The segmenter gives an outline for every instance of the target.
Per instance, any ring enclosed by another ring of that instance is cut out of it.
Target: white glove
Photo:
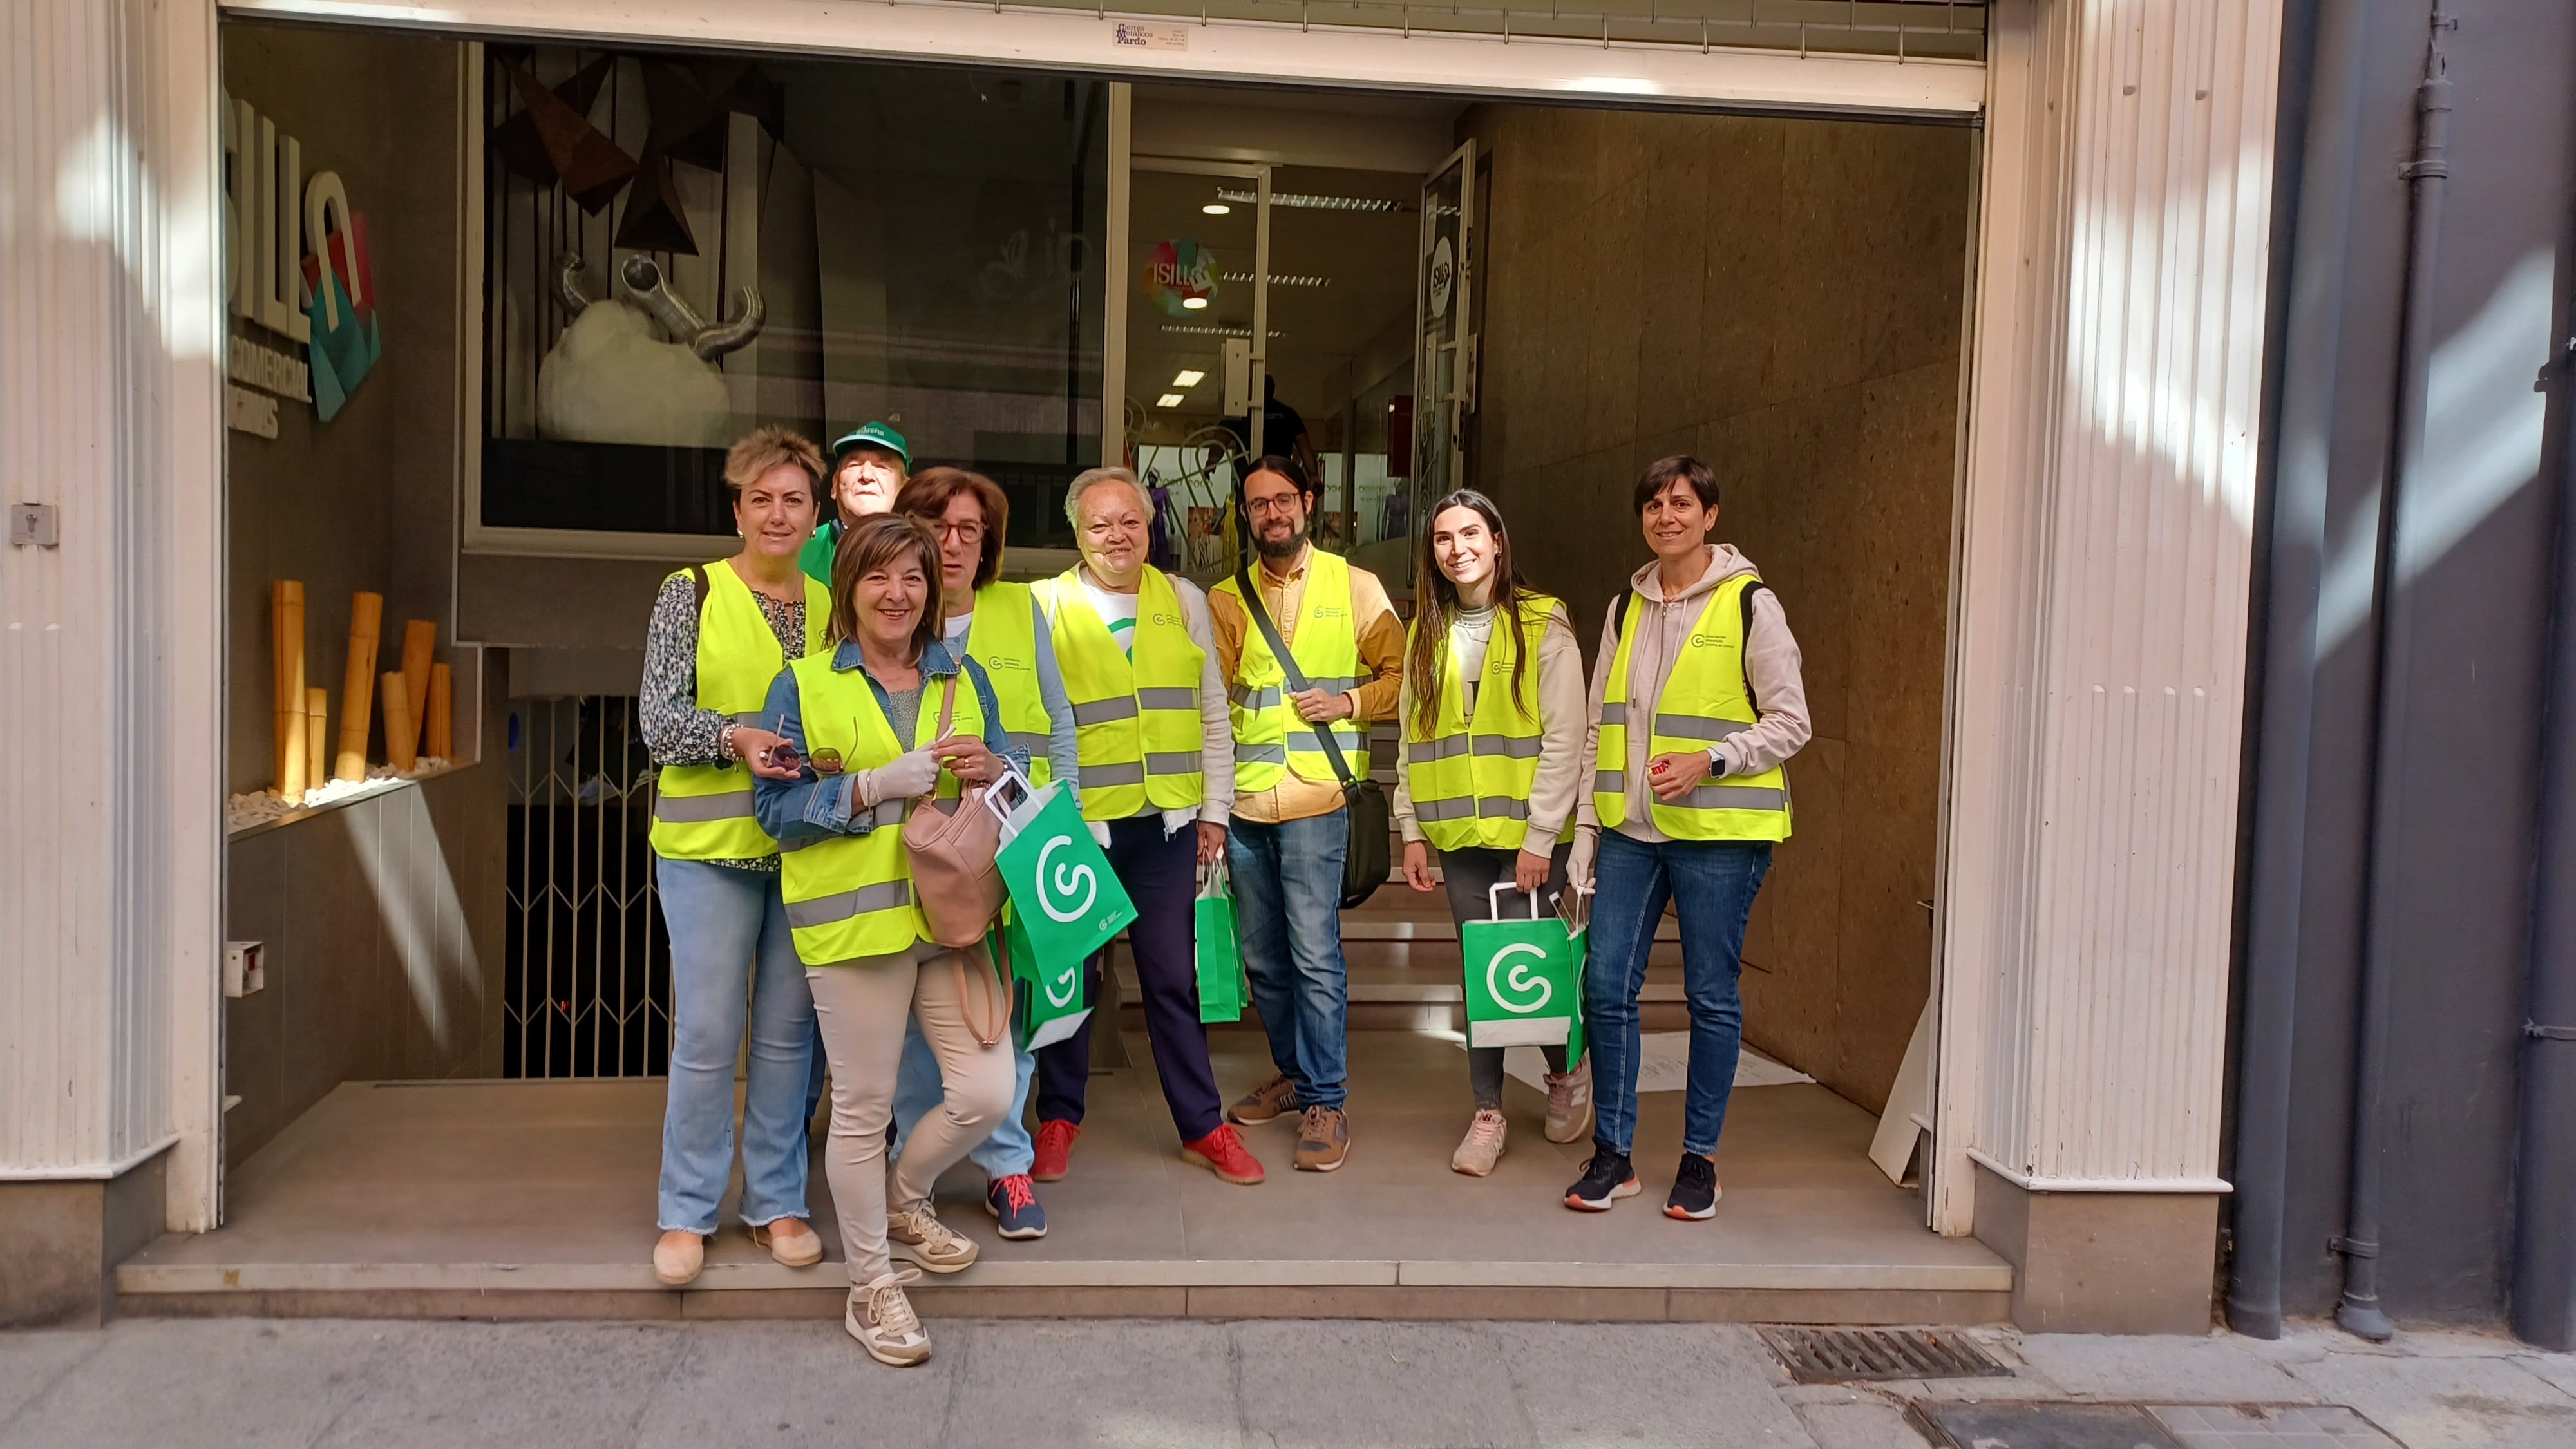
[[[899,756],[887,764],[858,776],[858,788],[862,807],[871,808],[888,800],[912,798],[929,794],[935,789],[939,770],[938,761],[929,749],[921,748]]]
[[[1086,823],[1090,833],[1098,845],[1105,850],[1111,845],[1110,825],[1104,821],[1090,821]]]
[[[1594,888],[1594,867],[1598,846],[1598,827],[1581,825],[1577,830],[1569,857],[1567,872],[1569,883],[1577,893],[1590,893]]]

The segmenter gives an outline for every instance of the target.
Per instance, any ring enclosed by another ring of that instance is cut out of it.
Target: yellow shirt
[[[1370,571],[1354,566],[1349,569],[1359,652],[1370,679],[1349,692],[1355,703],[1357,720],[1372,721],[1395,718],[1400,696],[1406,632],[1381,581]],[[1344,802],[1337,779],[1308,780],[1293,765],[1275,788],[1237,794],[1233,814],[1253,823],[1273,824],[1327,814]],[[1283,641],[1292,643],[1305,583],[1311,544],[1282,577],[1258,560],[1251,572],[1263,605],[1281,631]],[[1222,675],[1230,683],[1239,669],[1244,640],[1255,626],[1230,593],[1210,592],[1211,625]]]

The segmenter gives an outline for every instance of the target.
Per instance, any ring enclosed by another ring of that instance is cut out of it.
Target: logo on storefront
[[[1450,240],[1445,235],[1436,241],[1430,262],[1429,275],[1430,310],[1433,320],[1447,317],[1455,280],[1455,262]]]
[[[1220,275],[1215,254],[1189,238],[1175,238],[1157,243],[1148,257],[1142,280],[1145,288],[1160,309],[1175,317],[1206,309],[1218,287]]]
[[[1525,941],[1502,946],[1489,958],[1486,984],[1488,993],[1498,1007],[1515,1014],[1532,1014],[1544,1008],[1552,998],[1553,988],[1545,975],[1532,972],[1529,961],[1516,962],[1508,973],[1503,970],[1505,961],[1523,955],[1544,963],[1548,952],[1542,947]]]
[[[235,429],[275,438],[279,398],[312,402],[320,419],[330,420],[380,357],[381,343],[365,218],[352,210],[342,178],[331,170],[303,177],[300,143],[244,101],[227,99],[223,107],[228,300],[233,317],[278,336],[305,353],[301,359],[245,338],[229,339],[227,421]]]
[[[1081,919],[1098,899],[1098,880],[1088,862],[1049,870],[1049,859],[1055,851],[1071,843],[1070,835],[1056,835],[1041,848],[1037,861],[1038,903],[1045,914],[1057,923],[1070,923]],[[1072,900],[1077,890],[1081,892],[1079,903],[1065,909],[1059,902]]]

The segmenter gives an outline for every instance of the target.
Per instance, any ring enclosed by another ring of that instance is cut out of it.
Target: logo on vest
[[[1016,656],[1001,655],[988,652],[974,656],[987,670],[1024,671],[1033,669],[1033,662]]]
[[[1098,881],[1088,862],[1049,869],[1049,859],[1056,850],[1071,843],[1070,835],[1056,835],[1041,848],[1037,861],[1038,905],[1049,918],[1059,923],[1070,923],[1081,919],[1097,900]],[[1060,901],[1072,901],[1079,890],[1079,902],[1068,907],[1058,905]]]
[[[1313,611],[1316,618],[1336,618],[1344,616],[1347,612],[1342,606],[1333,604],[1318,604]]]
[[[1535,1013],[1547,1005],[1553,994],[1552,984],[1542,975],[1533,975],[1527,962],[1515,963],[1507,973],[1503,969],[1506,960],[1523,955],[1544,960],[1547,954],[1542,947],[1528,942],[1508,944],[1494,952],[1488,963],[1487,984],[1489,994],[1498,1007],[1515,1014]]]
[[[1152,616],[1151,622],[1158,626],[1175,627],[1182,625],[1183,621],[1179,616],[1163,611],[1158,610]]]
[[[1689,644],[1694,647],[1727,647],[1733,643],[1732,635],[1722,632],[1709,633],[1695,632],[1689,638]]]

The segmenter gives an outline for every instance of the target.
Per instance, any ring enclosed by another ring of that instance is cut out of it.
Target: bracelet
[[[739,757],[735,748],[735,736],[740,724],[735,721],[728,721],[720,727],[717,743],[720,755],[728,760],[739,762]]]

